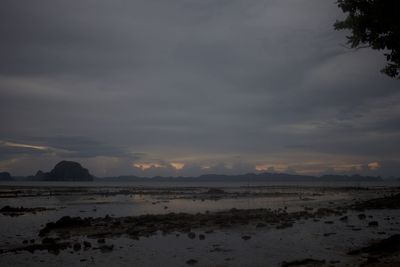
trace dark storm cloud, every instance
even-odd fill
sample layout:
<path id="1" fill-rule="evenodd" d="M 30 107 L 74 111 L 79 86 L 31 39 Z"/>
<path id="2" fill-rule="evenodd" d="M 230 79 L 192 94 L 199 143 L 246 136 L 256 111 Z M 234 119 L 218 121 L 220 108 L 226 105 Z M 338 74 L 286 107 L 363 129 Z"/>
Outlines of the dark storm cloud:
<path id="1" fill-rule="evenodd" d="M 378 161 L 380 174 L 393 173 L 393 165 L 400 160 L 399 145 L 400 96 L 398 82 L 380 74 L 379 69 L 385 64 L 382 54 L 366 49 L 355 52 L 343 47 L 345 33 L 333 31 L 333 22 L 343 16 L 333 1 L 301 0 L 297 1 L 267 0 L 245 1 L 234 0 L 112 1 L 61 1 L 57 0 L 21 1 L 5 0 L 0 3 L 0 113 L 2 125 L 0 140 L 25 145 L 12 147 L 2 144 L 0 168 L 25 173 L 35 169 L 35 164 L 47 170 L 58 159 L 73 158 L 86 164 L 95 174 L 102 175 L 138 173 L 143 174 L 189 175 L 207 172 L 232 173 L 253 171 L 257 168 L 315 173 L 330 170 L 368 171 L 355 167 Z M 139 163 L 154 166 L 142 171 L 133 165 Z M 169 163 L 185 163 L 179 171 Z M 47 149 L 38 149 L 30 146 L 41 146 Z"/>

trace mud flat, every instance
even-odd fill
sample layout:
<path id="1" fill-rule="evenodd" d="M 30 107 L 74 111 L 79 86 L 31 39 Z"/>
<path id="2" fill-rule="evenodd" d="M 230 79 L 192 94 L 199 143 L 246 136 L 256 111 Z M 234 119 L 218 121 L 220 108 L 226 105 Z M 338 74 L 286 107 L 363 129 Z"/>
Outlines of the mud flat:
<path id="1" fill-rule="evenodd" d="M 3 204 L 13 203 L 17 205 L 3 205 L 4 212 L 0 212 L 0 225 L 11 230 L 1 232 L 0 259 L 1 266 L 51 266 L 55 264 L 66 266 L 73 264 L 105 266 L 117 262 L 121 265 L 158 266 L 162 264 L 173 266 L 375 266 L 395 266 L 400 263 L 398 256 L 398 237 L 400 233 L 400 190 L 396 188 L 307 188 L 278 187 L 232 188 L 188 188 L 184 187 L 164 190 L 159 188 L 136 188 L 124 189 L 108 188 L 73 190 L 66 188 L 49 190 L 60 194 L 42 195 L 48 189 L 29 188 L 29 194 L 40 191 L 36 196 L 16 198 L 11 194 Z M 6 216 L 8 212 L 16 212 L 24 215 L 15 217 Z M 233 208 L 241 203 L 247 208 Z M 115 192 L 101 196 L 99 192 Z M 123 210 L 116 216 L 118 209 Z M 32 205 L 24 207 L 22 203 Z"/>
<path id="2" fill-rule="evenodd" d="M 0 214 L 2 214 L 8 216 L 20 216 L 24 214 L 29 213 L 35 214 L 39 212 L 42 212 L 50 210 L 50 209 L 42 207 L 29 208 L 21 207 L 17 207 L 5 206 L 1 208 L 0 209 Z"/>

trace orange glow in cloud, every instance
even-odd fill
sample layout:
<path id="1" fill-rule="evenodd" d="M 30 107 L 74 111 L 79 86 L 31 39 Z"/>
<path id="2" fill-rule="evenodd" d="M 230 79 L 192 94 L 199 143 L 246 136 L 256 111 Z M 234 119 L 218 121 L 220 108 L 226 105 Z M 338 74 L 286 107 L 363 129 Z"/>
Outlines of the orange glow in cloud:
<path id="1" fill-rule="evenodd" d="M 274 165 L 268 164 L 258 164 L 254 167 L 256 171 L 261 171 L 278 172 L 282 172 L 287 171 L 288 166 L 283 164 L 272 164 Z"/>
<path id="2" fill-rule="evenodd" d="M 343 164 L 334 166 L 333 165 L 333 169 L 336 171 L 341 172 L 346 172 L 355 170 L 360 171 L 362 170 L 362 164 Z"/>
<path id="3" fill-rule="evenodd" d="M 380 168 L 380 164 L 377 162 L 372 162 L 368 164 L 368 168 L 371 170 L 376 170 Z"/>
<path id="4" fill-rule="evenodd" d="M 267 171 L 269 167 L 268 165 L 264 164 L 259 164 L 261 165 L 256 165 L 255 168 L 257 171 Z"/>
<path id="5" fill-rule="evenodd" d="M 184 163 L 174 162 L 170 163 L 171 166 L 177 170 L 179 170 L 184 169 L 182 168 L 186 165 Z"/>
<path id="6" fill-rule="evenodd" d="M 152 168 L 160 168 L 164 166 L 157 163 L 134 163 L 133 166 L 142 170 L 144 170 Z"/>
<path id="7" fill-rule="evenodd" d="M 164 165 L 157 163 L 150 163 L 142 162 L 140 163 L 133 163 L 133 166 L 140 169 L 144 171 L 145 170 L 152 168 L 164 168 L 168 167 L 168 165 Z M 174 169 L 179 170 L 183 169 L 185 165 L 184 163 L 175 162 L 171 162 L 169 165 L 174 168 Z"/>

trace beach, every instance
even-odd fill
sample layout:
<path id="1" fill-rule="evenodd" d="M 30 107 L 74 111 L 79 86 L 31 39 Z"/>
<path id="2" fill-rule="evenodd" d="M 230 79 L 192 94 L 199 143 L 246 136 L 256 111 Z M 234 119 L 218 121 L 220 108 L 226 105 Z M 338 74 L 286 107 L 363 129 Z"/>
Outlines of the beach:
<path id="1" fill-rule="evenodd" d="M 394 266 L 399 263 L 398 251 L 370 251 L 367 247 L 382 242 L 396 242 L 400 229 L 400 188 L 393 184 L 358 185 L 334 183 L 323 185 L 297 184 L 267 184 L 263 185 L 229 184 L 171 184 L 167 186 L 158 184 L 132 185 L 113 183 L 77 185 L 73 183 L 51 184 L 40 183 L 25 185 L 9 183 L 0 187 L 0 213 L 1 266 L 69 266 L 73 264 L 81 266 L 106 266 L 110 265 L 129 266 L 299 266 Z"/>

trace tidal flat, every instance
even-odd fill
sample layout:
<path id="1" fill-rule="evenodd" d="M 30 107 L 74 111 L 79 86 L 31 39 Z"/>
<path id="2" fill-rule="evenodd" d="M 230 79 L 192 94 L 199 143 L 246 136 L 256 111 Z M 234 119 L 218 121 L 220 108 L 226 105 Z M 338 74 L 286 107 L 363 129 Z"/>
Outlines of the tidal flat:
<path id="1" fill-rule="evenodd" d="M 400 266 L 400 188 L 396 185 L 353 185 L 329 184 L 311 185 L 307 184 L 247 185 L 202 184 L 148 185 L 89 184 L 84 185 L 70 184 L 45 184 L 39 183 L 28 185 L 12 184 L 0 185 L 0 266 L 230 266 Z"/>

